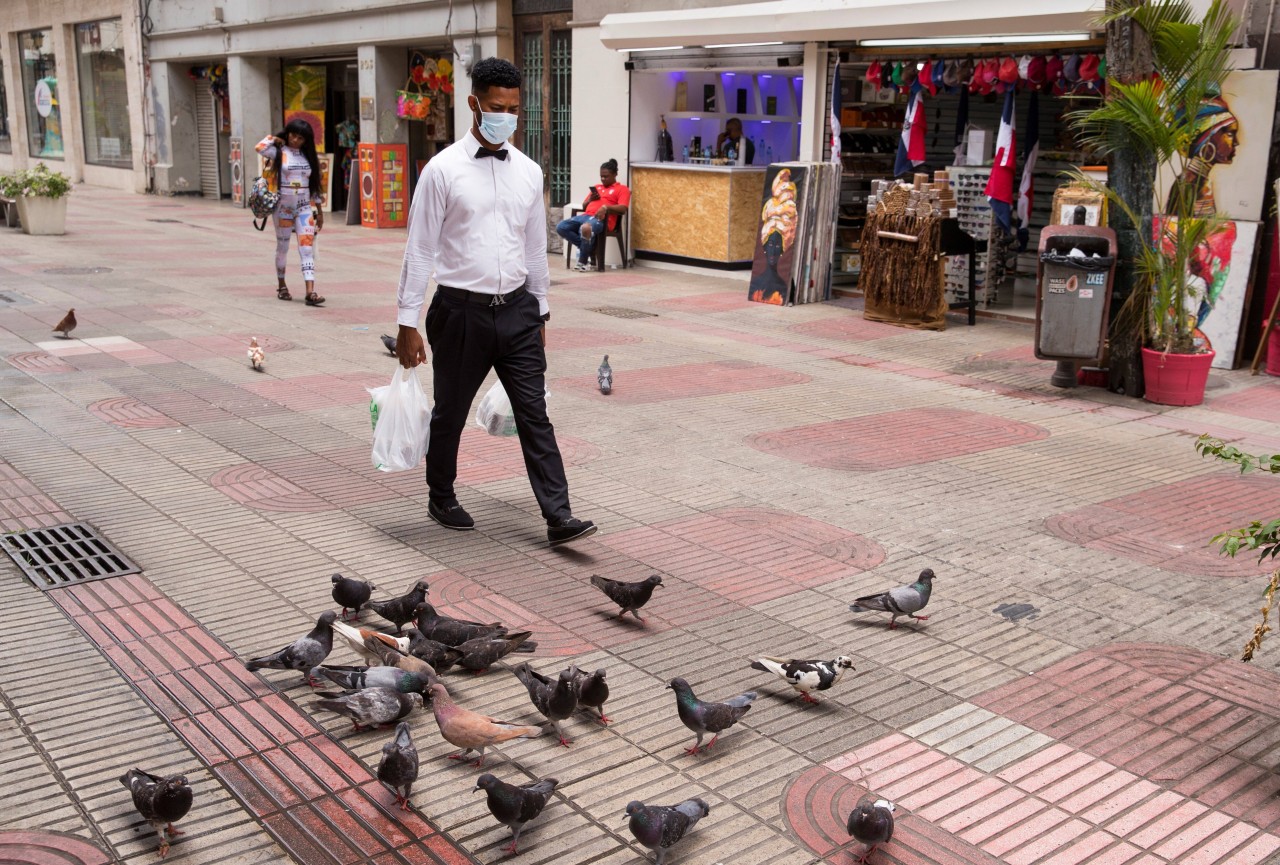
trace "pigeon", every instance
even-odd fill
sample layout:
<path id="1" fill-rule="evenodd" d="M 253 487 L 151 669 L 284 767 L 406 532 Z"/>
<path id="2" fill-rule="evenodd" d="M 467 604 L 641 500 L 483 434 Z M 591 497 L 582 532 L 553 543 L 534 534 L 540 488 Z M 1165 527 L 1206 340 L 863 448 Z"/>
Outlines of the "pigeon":
<path id="1" fill-rule="evenodd" d="M 430 585 L 425 581 L 418 580 L 406 595 L 384 601 L 370 601 L 366 603 L 366 607 L 396 625 L 396 635 L 400 634 L 404 624 L 414 620 L 417 608 L 425 599 Z"/>
<path id="2" fill-rule="evenodd" d="M 656 853 L 656 865 L 663 865 L 666 852 L 692 830 L 698 821 L 709 814 L 709 805 L 701 798 L 693 798 L 672 806 L 646 805 L 638 801 L 632 801 L 626 807 L 625 813 L 629 818 L 629 828 L 634 837 L 643 845 Z"/>
<path id="3" fill-rule="evenodd" d="M 806 702 L 815 704 L 819 702 L 810 692 L 828 690 L 839 681 L 846 669 L 855 669 L 852 660 L 846 656 L 840 656 L 831 661 L 786 659 L 766 656 L 752 662 L 750 666 L 754 669 L 770 672 L 783 679 L 799 693 Z"/>
<path id="4" fill-rule="evenodd" d="M 332 650 L 336 613 L 330 609 L 320 615 L 314 628 L 307 634 L 275 653 L 250 660 L 245 664 L 247 670 L 254 671 L 265 668 L 272 669 L 291 669 L 303 673 L 308 683 L 315 683 L 308 673 L 315 667 L 323 663 Z"/>
<path id="5" fill-rule="evenodd" d="M 882 611 L 891 613 L 890 629 L 896 628 L 896 619 L 901 615 L 906 615 L 915 620 L 928 620 L 928 616 L 914 615 L 926 606 L 930 598 L 934 573 L 931 569 L 926 568 L 921 572 L 917 581 L 910 586 L 898 587 L 882 593 L 859 598 L 849 607 L 853 612 Z"/>
<path id="6" fill-rule="evenodd" d="M 375 658 L 377 663 L 383 666 L 392 667 L 426 677 L 434 677 L 437 673 L 436 668 L 430 663 L 411 654 L 403 652 L 376 639 L 370 638 L 364 642 L 365 647 Z"/>
<path id="7" fill-rule="evenodd" d="M 326 699 L 317 700 L 314 705 L 352 718 L 354 728 L 358 731 L 366 727 L 378 725 L 387 725 L 400 720 L 408 715 L 416 708 L 423 706 L 423 696 L 419 693 L 403 693 L 384 687 L 369 687 L 353 693 L 343 692 L 317 692 Z"/>
<path id="8" fill-rule="evenodd" d="M 372 687 L 383 687 L 403 693 L 412 693 L 425 694 L 428 688 L 436 679 L 434 673 L 424 675 L 420 673 L 403 670 L 393 666 L 328 666 L 320 665 L 310 671 L 310 678 L 317 681 L 325 678 L 345 690 L 359 690 Z"/>
<path id="9" fill-rule="evenodd" d="M 392 357 L 397 356 L 397 338 L 384 334 L 380 336 L 382 343 Z"/>
<path id="10" fill-rule="evenodd" d="M 598 714 L 598 719 L 601 724 L 608 725 L 610 721 L 603 712 L 603 705 L 609 696 L 609 689 L 605 679 L 607 672 L 603 669 L 598 669 L 593 673 L 589 674 L 575 667 L 568 668 L 574 672 L 578 706 L 586 708 L 595 708 Z"/>
<path id="11" fill-rule="evenodd" d="M 382 748 L 382 755 L 377 770 L 377 778 L 391 788 L 401 809 L 407 811 L 411 810 L 409 799 L 412 785 L 417 780 L 419 768 L 419 758 L 410 734 L 410 724 L 406 721 L 400 721 L 397 726 L 393 740 L 384 744 Z"/>
<path id="12" fill-rule="evenodd" d="M 262 364 L 265 358 L 265 354 L 263 350 L 259 345 L 255 337 L 251 337 L 250 343 L 246 352 L 252 369 L 262 371 Z"/>
<path id="13" fill-rule="evenodd" d="M 662 585 L 662 578 L 655 574 L 642 581 L 634 582 L 617 581 L 594 575 L 590 578 L 591 584 L 602 591 L 605 595 L 621 607 L 617 618 L 621 618 L 629 611 L 638 621 L 644 621 L 637 611 L 649 601 L 654 589 Z"/>
<path id="14" fill-rule="evenodd" d="M 473 751 L 478 751 L 477 767 L 483 766 L 485 747 L 517 738 L 537 738 L 543 732 L 541 727 L 517 724 L 482 715 L 460 707 L 452 699 L 443 684 L 437 683 L 430 687 L 432 709 L 442 736 L 445 740 L 465 750 L 449 755 L 450 759 L 464 760 Z"/>
<path id="15" fill-rule="evenodd" d="M 859 863 L 864 863 L 878 844 L 882 844 L 891 840 L 894 829 L 894 804 L 873 794 L 865 794 L 848 818 L 847 829 L 850 835 L 868 847 L 859 858 Z"/>
<path id="16" fill-rule="evenodd" d="M 379 664 L 379 656 L 366 646 L 366 640 L 375 640 L 405 653 L 409 653 L 410 640 L 408 636 L 395 636 L 372 629 L 354 627 L 343 622 L 334 622 L 332 627 L 336 634 L 344 639 L 351 649 L 371 665 Z"/>
<path id="17" fill-rule="evenodd" d="M 757 697 L 756 692 L 748 692 L 721 703 L 704 702 L 697 699 L 687 681 L 682 678 L 671 679 L 668 687 L 676 692 L 678 711 L 681 721 L 697 735 L 695 745 L 686 752 L 695 756 L 700 749 L 703 736 L 707 731 L 713 733 L 713 739 L 706 745 L 708 749 L 714 745 L 720 732 L 732 726 L 750 709 L 751 704 Z"/>
<path id="18" fill-rule="evenodd" d="M 613 380 L 613 372 L 608 360 L 608 355 L 606 354 L 601 364 L 598 368 L 597 375 L 598 386 L 602 394 L 607 395 L 611 393 Z"/>
<path id="19" fill-rule="evenodd" d="M 518 786 L 503 782 L 491 774 L 485 773 L 479 777 L 474 791 L 486 791 L 488 807 L 492 815 L 512 831 L 512 842 L 506 849 L 511 855 L 516 855 L 519 837 L 525 825 L 540 815 L 559 782 L 554 778 L 548 778 Z"/>
<path id="20" fill-rule="evenodd" d="M 457 648 L 448 646 L 443 643 L 424 637 L 417 628 L 406 628 L 405 633 L 409 638 L 408 654 L 430 664 L 440 673 L 448 671 L 463 657 L 464 652 Z"/>
<path id="21" fill-rule="evenodd" d="M 342 618 L 347 619 L 347 609 L 351 610 L 351 618 L 357 618 L 359 610 L 364 603 L 370 599 L 372 589 L 376 587 L 369 582 L 347 577 L 336 573 L 330 578 L 333 584 L 332 595 L 334 602 L 342 606 Z"/>
<path id="22" fill-rule="evenodd" d="M 570 717 L 578 705 L 575 684 L 576 667 L 571 667 L 561 672 L 555 680 L 534 671 L 526 661 L 513 669 L 516 676 L 526 688 L 534 707 L 545 716 L 552 725 L 562 746 L 568 747 L 571 743 L 566 737 L 559 723 Z"/>
<path id="23" fill-rule="evenodd" d="M 457 664 L 478 674 L 486 670 L 494 663 L 512 652 L 517 651 L 526 643 L 532 632 L 525 631 L 521 632 L 478 638 L 464 642 L 455 648 L 463 654 Z"/>
<path id="24" fill-rule="evenodd" d="M 69 335 L 77 326 L 77 322 L 73 308 L 68 310 L 64 317 L 52 328 L 53 332 L 60 332 L 63 339 L 70 339 Z"/>
<path id="25" fill-rule="evenodd" d="M 172 824 L 183 818 L 189 811 L 193 803 L 193 792 L 185 776 L 178 774 L 162 778 L 135 767 L 120 777 L 120 782 L 130 791 L 134 808 L 153 826 L 160 838 L 158 853 L 161 858 L 166 857 L 170 847 L 169 836 L 184 834 Z"/>
<path id="26" fill-rule="evenodd" d="M 486 624 L 457 619 L 439 614 L 431 603 L 420 603 L 416 611 L 417 625 L 423 636 L 454 647 L 473 638 L 505 634 L 509 630 L 498 622 Z"/>

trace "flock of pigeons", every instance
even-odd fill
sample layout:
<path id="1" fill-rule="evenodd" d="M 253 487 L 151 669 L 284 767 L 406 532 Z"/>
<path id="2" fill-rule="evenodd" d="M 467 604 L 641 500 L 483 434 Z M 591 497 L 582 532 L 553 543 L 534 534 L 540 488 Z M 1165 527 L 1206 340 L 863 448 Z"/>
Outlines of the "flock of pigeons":
<path id="1" fill-rule="evenodd" d="M 405 595 L 381 601 L 371 599 L 374 585 L 334 573 L 331 596 L 343 612 L 324 611 L 312 630 L 276 652 L 246 661 L 247 670 L 280 669 L 300 672 L 321 698 L 312 705 L 350 718 L 356 730 L 395 725 L 394 736 L 384 744 L 376 776 L 392 790 L 401 809 L 411 810 L 410 797 L 421 767 L 407 716 L 429 704 L 442 738 L 462 750 L 448 757 L 462 761 L 475 754 L 474 766 L 483 767 L 485 748 L 517 738 L 538 738 L 544 726 L 497 719 L 457 705 L 439 676 L 456 667 L 481 673 L 511 654 L 533 653 L 537 645 L 529 631 L 512 632 L 499 622 L 479 623 L 441 615 L 427 599 L 429 583 L 418 580 Z M 553 677 L 537 672 L 526 662 L 512 668 L 535 708 L 555 732 L 562 746 L 571 744 L 560 724 L 584 708 L 602 725 L 610 724 L 604 706 L 610 695 L 604 668 L 589 672 L 571 665 Z M 184 817 L 194 802 L 191 788 L 181 774 L 162 778 L 135 768 L 121 778 L 139 812 L 157 829 L 161 857 L 167 853 L 174 822 Z M 667 852 L 711 812 L 705 800 L 692 798 L 670 806 L 630 801 L 625 811 L 631 833 L 663 863 Z M 700 700 L 684 678 L 673 678 L 667 687 L 675 692 L 678 717 L 696 736 L 689 755 L 714 746 L 719 734 L 737 724 L 758 697 L 754 690 L 719 702 Z M 517 786 L 485 773 L 477 779 L 475 791 L 485 791 L 491 815 L 511 831 L 510 853 L 515 854 L 522 829 L 543 811 L 557 787 L 557 778 L 547 778 Z M 853 665 L 848 656 L 827 660 L 804 660 L 765 656 L 749 665 L 784 680 L 808 703 L 818 703 L 815 693 L 831 689 Z M 934 573 L 926 568 L 915 583 L 857 599 L 850 607 L 854 612 L 879 611 L 891 613 L 890 629 L 901 615 L 924 621 L 919 613 L 929 601 Z M 860 801 L 846 823 L 851 836 L 866 845 L 863 862 L 876 846 L 892 839 L 894 804 L 870 794 Z M 593 575 L 590 582 L 619 607 L 619 619 L 628 613 L 643 622 L 640 612 L 663 582 L 659 575 L 627 583 Z M 337 636 L 366 662 L 359 666 L 325 665 Z M 395 626 L 394 634 L 353 624 L 362 608 L 371 610 Z"/>

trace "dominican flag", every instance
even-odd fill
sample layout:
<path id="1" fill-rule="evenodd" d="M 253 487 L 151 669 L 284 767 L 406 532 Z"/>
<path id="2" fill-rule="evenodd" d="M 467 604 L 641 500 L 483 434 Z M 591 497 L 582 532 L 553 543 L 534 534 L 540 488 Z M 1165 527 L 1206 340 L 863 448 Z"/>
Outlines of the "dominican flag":
<path id="1" fill-rule="evenodd" d="M 1012 212 L 1015 196 L 1014 181 L 1016 157 L 1015 106 L 1015 88 L 1011 87 L 1006 92 L 999 131 L 995 145 L 994 162 L 985 192 L 997 221 L 1006 233 L 1012 233 Z"/>
<path id="2" fill-rule="evenodd" d="M 914 167 L 921 165 L 926 161 L 926 145 L 927 123 L 923 100 L 924 89 L 918 80 L 911 85 L 910 96 L 906 111 L 895 162 L 894 173 L 896 178 L 910 173 Z"/>
<path id="3" fill-rule="evenodd" d="M 840 117 L 842 109 L 842 98 L 839 60 L 837 59 L 833 79 L 834 83 L 831 104 L 830 122 L 831 130 L 831 162 L 841 164 L 841 130 Z"/>
<path id="4" fill-rule="evenodd" d="M 1017 215 L 1020 223 L 1017 231 L 1019 252 L 1025 251 L 1029 242 L 1029 223 L 1034 194 L 1034 183 L 1033 176 L 1039 152 L 1038 92 L 1032 91 L 1029 102 L 1026 135 L 1024 142 L 1024 167 L 1020 184 L 1017 203 Z"/>

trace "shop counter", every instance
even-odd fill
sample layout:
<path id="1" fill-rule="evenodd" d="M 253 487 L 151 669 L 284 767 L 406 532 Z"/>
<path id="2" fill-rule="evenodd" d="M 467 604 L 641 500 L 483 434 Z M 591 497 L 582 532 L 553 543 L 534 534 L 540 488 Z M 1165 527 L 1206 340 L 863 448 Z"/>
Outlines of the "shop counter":
<path id="1" fill-rule="evenodd" d="M 754 254 L 763 198 L 765 166 L 724 166 L 682 163 L 631 163 L 630 168 L 630 186 L 635 198 L 630 212 L 632 245 L 638 257 L 689 259 L 724 265 L 749 267 Z"/>

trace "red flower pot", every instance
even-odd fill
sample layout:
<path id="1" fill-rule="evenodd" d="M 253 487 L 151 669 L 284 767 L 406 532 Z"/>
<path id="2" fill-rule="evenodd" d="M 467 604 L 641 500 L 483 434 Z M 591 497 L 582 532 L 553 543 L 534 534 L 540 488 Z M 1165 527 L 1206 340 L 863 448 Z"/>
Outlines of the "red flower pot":
<path id="1" fill-rule="evenodd" d="M 1270 335 L 1267 355 L 1266 372 L 1271 375 L 1276 376 L 1280 376 L 1280 322 L 1273 329 Z"/>
<path id="2" fill-rule="evenodd" d="M 1183 406 L 1200 405 L 1203 401 L 1210 367 L 1215 355 L 1213 351 L 1197 354 L 1184 354 L 1166 353 L 1144 348 L 1142 352 L 1145 383 L 1145 399 L 1151 402 L 1164 405 Z"/>

